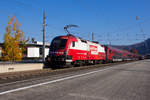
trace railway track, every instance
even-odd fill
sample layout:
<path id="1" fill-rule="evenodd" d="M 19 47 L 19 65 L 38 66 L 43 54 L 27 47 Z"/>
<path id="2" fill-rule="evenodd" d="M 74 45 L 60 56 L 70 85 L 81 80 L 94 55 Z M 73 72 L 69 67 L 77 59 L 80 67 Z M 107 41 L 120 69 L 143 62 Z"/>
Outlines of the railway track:
<path id="1" fill-rule="evenodd" d="M 107 67 L 116 65 L 121 64 L 132 62 L 134 61 L 126 61 L 124 62 L 117 62 L 113 63 L 101 64 L 93 65 L 85 66 L 75 67 L 67 68 L 55 69 L 51 69 L 49 68 L 41 70 L 29 71 L 19 72 L 15 72 L 0 74 L 0 84 L 3 84 L 12 82 L 23 81 L 31 79 L 35 79 L 43 77 L 55 75 L 63 73 L 65 73 L 73 71 L 85 70 L 89 69 L 93 69 L 99 67 L 104 67 L 108 66 Z"/>

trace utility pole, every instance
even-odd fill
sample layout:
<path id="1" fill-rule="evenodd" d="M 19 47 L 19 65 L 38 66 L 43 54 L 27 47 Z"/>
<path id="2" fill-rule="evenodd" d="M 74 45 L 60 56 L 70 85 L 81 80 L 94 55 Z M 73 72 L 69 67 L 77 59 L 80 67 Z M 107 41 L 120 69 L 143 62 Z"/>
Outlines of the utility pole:
<path id="1" fill-rule="evenodd" d="M 43 50 L 41 51 L 43 51 L 42 55 L 43 61 L 44 64 L 45 60 L 45 32 L 46 20 L 46 14 L 44 10 L 43 15 Z"/>
<path id="2" fill-rule="evenodd" d="M 92 41 L 94 41 L 94 33 L 92 31 Z"/>

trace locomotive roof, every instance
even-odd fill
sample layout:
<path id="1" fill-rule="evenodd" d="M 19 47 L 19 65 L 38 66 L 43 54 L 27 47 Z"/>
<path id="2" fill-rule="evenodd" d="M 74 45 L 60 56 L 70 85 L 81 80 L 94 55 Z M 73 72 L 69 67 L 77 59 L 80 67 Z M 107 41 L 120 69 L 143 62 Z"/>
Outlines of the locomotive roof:
<path id="1" fill-rule="evenodd" d="M 79 39 L 83 42 L 88 43 L 86 42 L 91 42 L 95 44 L 99 44 L 100 46 L 104 46 L 98 43 L 100 42 L 94 41 L 92 41 L 86 40 L 80 37 L 77 37 L 71 34 L 66 34 L 68 35 L 64 35 L 55 37 L 56 38 L 64 38 L 69 39 L 67 38 L 71 37 L 75 39 Z"/>

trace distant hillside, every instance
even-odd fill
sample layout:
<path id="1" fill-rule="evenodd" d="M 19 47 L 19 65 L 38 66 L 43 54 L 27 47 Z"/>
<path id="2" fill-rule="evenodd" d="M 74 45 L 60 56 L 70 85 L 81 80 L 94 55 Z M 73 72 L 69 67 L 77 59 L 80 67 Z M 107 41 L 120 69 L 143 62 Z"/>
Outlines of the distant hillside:
<path id="1" fill-rule="evenodd" d="M 148 39 L 143 42 L 131 45 L 123 46 L 115 46 L 113 47 L 117 47 L 117 48 L 126 50 L 131 51 L 132 49 L 136 49 L 137 50 L 139 54 L 143 55 L 150 54 L 150 38 Z"/>

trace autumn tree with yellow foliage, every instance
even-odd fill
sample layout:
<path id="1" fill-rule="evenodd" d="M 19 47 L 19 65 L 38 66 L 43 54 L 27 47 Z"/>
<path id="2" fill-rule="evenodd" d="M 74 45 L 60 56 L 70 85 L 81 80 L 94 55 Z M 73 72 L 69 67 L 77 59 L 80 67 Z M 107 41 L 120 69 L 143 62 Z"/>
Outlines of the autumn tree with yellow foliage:
<path id="1" fill-rule="evenodd" d="M 6 29 L 6 32 L 4 36 L 4 40 L 3 53 L 3 60 L 8 61 L 18 61 L 22 60 L 23 54 L 21 53 L 23 53 L 25 49 L 24 48 L 26 41 L 24 38 L 24 32 L 20 30 L 20 28 L 21 24 L 19 24 L 17 19 L 13 16 L 9 17 L 8 27 L 7 25 Z M 21 46 L 18 44 L 22 44 Z"/>

